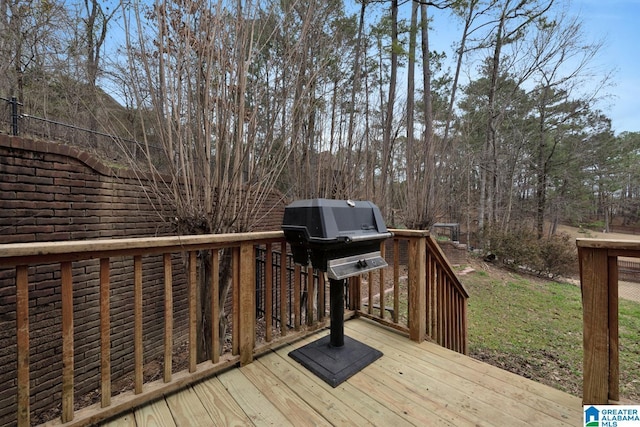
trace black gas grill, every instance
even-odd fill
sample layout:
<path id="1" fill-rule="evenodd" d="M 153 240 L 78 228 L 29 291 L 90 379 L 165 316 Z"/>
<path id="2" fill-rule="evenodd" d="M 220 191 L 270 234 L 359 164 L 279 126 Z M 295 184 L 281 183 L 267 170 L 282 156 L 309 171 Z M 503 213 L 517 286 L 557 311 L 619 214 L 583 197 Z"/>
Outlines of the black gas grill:
<path id="1" fill-rule="evenodd" d="M 385 267 L 386 263 L 380 252 L 380 244 L 392 235 L 387 229 L 377 206 L 367 201 L 312 199 L 293 202 L 285 208 L 282 228 L 293 253 L 294 262 L 326 272 L 330 282 L 331 335 L 291 352 L 290 356 L 312 371 L 326 382 L 335 387 L 380 357 L 382 353 L 362 343 L 344 336 L 344 291 L 346 278 Z"/>
<path id="2" fill-rule="evenodd" d="M 377 206 L 370 202 L 343 200 L 313 199 L 294 202 L 285 208 L 282 229 L 293 253 L 293 259 L 297 264 L 311 265 L 315 268 L 326 272 L 330 279 L 342 279 L 388 266 L 380 254 L 380 243 L 393 235 L 387 229 Z"/>

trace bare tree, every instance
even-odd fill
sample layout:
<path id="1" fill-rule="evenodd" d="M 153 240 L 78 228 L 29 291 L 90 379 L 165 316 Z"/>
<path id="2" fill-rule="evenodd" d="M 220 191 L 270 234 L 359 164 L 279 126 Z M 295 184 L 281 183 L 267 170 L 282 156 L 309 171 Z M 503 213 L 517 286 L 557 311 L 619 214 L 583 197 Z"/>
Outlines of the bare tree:
<path id="1" fill-rule="evenodd" d="M 554 0 L 524 0 L 503 0 L 496 2 L 495 6 L 498 14 L 493 31 L 488 35 L 492 52 L 488 62 L 489 78 L 488 101 L 487 105 L 488 113 L 482 159 L 481 172 L 480 201 L 478 216 L 478 225 L 481 230 L 487 218 L 492 224 L 495 219 L 495 196 L 497 188 L 496 174 L 498 166 L 496 153 L 497 133 L 501 115 L 496 108 L 496 96 L 503 57 L 503 48 L 521 37 L 527 27 L 544 16 L 553 4 Z"/>
<path id="2" fill-rule="evenodd" d="M 4 59 L 0 64 L 0 80 L 7 91 L 7 96 L 16 96 L 20 102 L 25 100 L 25 88 L 29 87 L 42 93 L 48 82 L 46 74 L 47 65 L 50 63 L 52 54 L 59 47 L 57 31 L 60 20 L 64 18 L 65 11 L 62 4 L 52 1 L 0 0 L 0 53 Z"/>
<path id="3" fill-rule="evenodd" d="M 126 14 L 126 28 L 129 80 L 133 85 L 136 109 L 144 134 L 146 169 L 152 172 L 158 213 L 167 205 L 175 214 L 174 225 L 178 233 L 190 234 L 250 231 L 265 199 L 277 186 L 284 169 L 294 161 L 297 168 L 309 161 L 314 143 L 307 132 L 316 132 L 308 119 L 314 112 L 313 83 L 324 64 L 312 61 L 313 20 L 318 18 L 314 6 L 303 2 L 276 2 L 238 2 L 194 0 L 186 2 L 158 2 L 150 9 L 137 2 Z M 208 358 L 207 332 L 211 325 L 206 303 L 202 305 L 200 322 L 202 334 L 199 359 Z M 202 302 L 208 299 L 206 282 L 210 276 L 210 257 L 203 256 L 200 285 Z M 227 280 L 220 290 L 222 333 L 225 326 L 224 302 L 231 283 Z M 222 257 L 221 273 L 229 270 L 229 257 Z M 297 40 L 291 39 L 291 27 L 296 26 Z M 267 48 L 276 44 L 280 50 L 276 55 Z M 159 144 L 160 152 L 154 152 L 153 142 Z M 279 94 L 271 88 L 282 88 Z"/>
<path id="4" fill-rule="evenodd" d="M 388 94 L 385 112 L 383 116 L 383 134 L 381 158 L 382 164 L 380 178 L 380 197 L 379 201 L 383 214 L 389 214 L 392 207 L 390 197 L 391 182 L 389 178 L 392 164 L 392 154 L 395 137 L 393 133 L 394 113 L 396 97 L 396 91 L 398 68 L 398 58 L 400 47 L 398 33 L 398 0 L 392 0 L 391 9 L 391 68 Z"/>
<path id="5" fill-rule="evenodd" d="M 86 77 L 88 88 L 87 107 L 91 110 L 88 125 L 91 130 L 97 130 L 97 113 L 98 99 L 97 82 L 101 65 L 101 57 L 108 31 L 108 27 L 109 23 L 116 14 L 118 10 L 117 4 L 109 10 L 108 6 L 103 7 L 98 0 L 84 0 L 84 4 L 86 15 L 84 19 L 84 41 L 86 52 Z"/>
<path id="6" fill-rule="evenodd" d="M 530 49 L 535 60 L 532 75 L 536 85 L 531 95 L 535 100 L 535 106 L 537 123 L 534 150 L 535 154 L 534 167 L 536 178 L 536 230 L 539 238 L 543 238 L 549 179 L 553 169 L 558 165 L 558 146 L 570 135 L 582 127 L 581 118 L 589 112 L 589 107 L 606 85 L 609 76 L 605 76 L 597 85 L 588 85 L 587 81 L 594 81 L 594 62 L 602 46 L 601 42 L 592 43 L 584 41 L 582 27 L 578 20 L 562 14 L 551 22 L 544 22 L 540 24 Z"/>

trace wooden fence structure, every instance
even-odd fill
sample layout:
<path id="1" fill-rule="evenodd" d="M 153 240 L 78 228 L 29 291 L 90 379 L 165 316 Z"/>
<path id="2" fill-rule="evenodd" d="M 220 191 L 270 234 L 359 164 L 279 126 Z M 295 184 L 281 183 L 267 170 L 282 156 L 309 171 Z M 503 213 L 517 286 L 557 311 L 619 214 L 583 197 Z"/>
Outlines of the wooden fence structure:
<path id="1" fill-rule="evenodd" d="M 30 376 L 30 295 L 36 284 L 30 271 L 40 264 L 58 264 L 61 287 L 61 377 L 60 423 L 67 425 L 90 425 L 177 390 L 236 365 L 245 365 L 264 352 L 302 337 L 328 324 L 326 281 L 323 274 L 314 275 L 312 268 L 293 265 L 281 256 L 286 246 L 282 232 L 253 233 L 13 244 L 0 245 L 0 267 L 15 269 L 16 343 L 16 425 L 23 426 L 31 425 L 30 385 L 35 379 Z M 366 281 L 360 276 L 349 282 L 346 316 L 364 316 L 405 332 L 412 340 L 419 341 L 429 338 L 443 346 L 467 354 L 466 292 L 436 242 L 425 231 L 393 230 L 394 235 L 389 267 L 369 274 Z M 84 260 L 95 260 L 99 265 L 99 338 L 93 345 L 100 349 L 99 402 L 77 409 L 74 390 L 74 313 L 83 307 L 74 303 L 74 285 L 84 279 L 72 266 Z M 110 308 L 110 267 L 112 260 L 124 257 L 133 260 L 133 317 L 127 320 L 134 338 L 133 389 L 114 395 L 112 388 L 110 343 L 112 332 Z M 188 362 L 185 370 L 173 373 L 172 358 L 175 352 L 173 334 L 172 257 L 180 253 L 185 261 L 188 287 Z M 164 330 L 162 342 L 145 343 L 143 327 L 145 280 L 144 257 L 162 255 L 164 272 L 164 312 L 161 320 Z M 221 251 L 231 252 L 231 279 L 228 352 L 222 343 L 227 337 L 220 336 L 220 310 L 219 297 Z M 202 304 L 211 304 L 211 360 L 197 360 L 198 311 Z M 162 379 L 144 382 L 144 345 L 164 347 Z M 211 301 L 200 301 L 197 284 L 203 272 L 198 267 L 200 257 L 211 257 Z M 406 245 L 409 264 L 401 267 L 398 260 L 402 245 Z M 260 262 L 266 267 L 258 273 L 256 252 L 262 251 Z M 378 311 L 373 311 L 376 290 L 380 302 Z M 400 277 L 400 268 L 407 268 L 406 281 Z M 258 321 L 264 323 L 264 334 L 257 332 Z M 392 314 L 386 311 L 387 298 L 391 300 Z M 362 303 L 363 297 L 367 299 L 367 309 Z"/>
<path id="2" fill-rule="evenodd" d="M 577 239 L 583 311 L 583 344 L 584 348 L 583 371 L 583 401 L 584 405 L 613 403 L 620 401 L 619 386 L 619 309 L 618 305 L 619 257 L 640 258 L 640 241 L 592 239 Z"/>

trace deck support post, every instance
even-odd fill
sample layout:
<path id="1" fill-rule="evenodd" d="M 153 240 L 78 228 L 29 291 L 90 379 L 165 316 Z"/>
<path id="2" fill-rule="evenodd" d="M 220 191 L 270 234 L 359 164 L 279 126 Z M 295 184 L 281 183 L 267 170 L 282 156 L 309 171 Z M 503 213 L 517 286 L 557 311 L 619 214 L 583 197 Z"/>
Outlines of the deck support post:
<path id="1" fill-rule="evenodd" d="M 608 249 L 578 247 L 583 311 L 583 345 L 584 349 L 583 370 L 583 404 L 587 405 L 596 404 L 608 404 L 610 400 L 619 400 L 618 371 L 618 327 L 617 322 L 618 304 L 617 261 L 616 257 L 608 257 Z"/>

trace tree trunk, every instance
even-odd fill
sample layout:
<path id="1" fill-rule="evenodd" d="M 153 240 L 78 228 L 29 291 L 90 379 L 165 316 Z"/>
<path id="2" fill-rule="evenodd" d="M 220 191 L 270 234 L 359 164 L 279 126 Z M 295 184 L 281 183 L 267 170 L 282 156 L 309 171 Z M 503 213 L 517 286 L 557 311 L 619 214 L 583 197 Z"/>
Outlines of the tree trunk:
<path id="1" fill-rule="evenodd" d="M 398 64 L 398 0 L 392 0 L 392 39 L 391 68 L 389 84 L 388 100 L 384 120 L 382 159 L 382 167 L 380 180 L 381 208 L 383 215 L 390 215 L 392 208 L 389 193 L 389 176 L 391 167 L 393 139 L 392 132 L 396 91 L 397 74 Z"/>
<path id="2" fill-rule="evenodd" d="M 418 186 L 418 177 L 416 165 L 416 150 L 414 137 L 415 85 L 415 67 L 417 28 L 418 2 L 412 2 L 412 6 L 409 43 L 407 76 L 407 86 L 406 141 L 406 190 L 405 201 L 406 205 L 405 210 L 406 225 L 410 228 L 415 228 L 420 221 L 421 201 L 417 194 L 422 192 Z M 427 184 L 423 182 L 422 185 Z"/>
<path id="3" fill-rule="evenodd" d="M 485 225 L 485 219 L 489 219 L 489 225 L 492 225 L 493 217 L 493 204 L 495 171 L 493 167 L 497 159 L 495 159 L 495 147 L 497 128 L 496 97 L 500 64 L 501 52 L 503 44 L 503 33 L 506 21 L 506 11 L 509 1 L 502 12 L 496 31 L 496 37 L 494 49 L 489 68 L 489 78 L 490 84 L 488 93 L 487 112 L 488 115 L 487 120 L 485 140 L 482 152 L 480 169 L 481 173 L 480 204 L 478 218 L 478 226 L 481 231 Z"/>
<path id="4" fill-rule="evenodd" d="M 435 216 L 436 198 L 436 189 L 435 185 L 436 181 L 435 152 L 433 125 L 430 55 L 428 31 L 428 22 L 427 5 L 421 2 L 421 41 L 423 64 L 423 80 L 424 94 L 423 105 L 425 120 L 425 126 L 423 138 L 424 149 L 422 161 L 424 165 L 424 181 L 421 187 L 422 193 L 420 199 L 422 205 L 420 219 L 420 228 L 427 229 L 433 222 Z"/>

